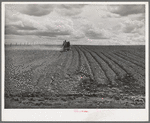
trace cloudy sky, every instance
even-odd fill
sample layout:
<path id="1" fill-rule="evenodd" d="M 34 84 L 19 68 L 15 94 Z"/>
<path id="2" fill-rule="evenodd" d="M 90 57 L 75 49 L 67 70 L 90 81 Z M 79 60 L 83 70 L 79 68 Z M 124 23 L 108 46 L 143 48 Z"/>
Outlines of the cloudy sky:
<path id="1" fill-rule="evenodd" d="M 122 4 L 117 5 L 87 4 L 40 4 L 34 3 L 32 4 L 5 4 L 5 43 L 17 43 L 22 44 L 26 43 L 43 44 L 61 44 L 65 40 L 69 41 L 73 44 L 81 44 L 96 45 L 94 44 L 103 45 L 145 45 L 145 5 L 139 4 L 128 5 Z"/>

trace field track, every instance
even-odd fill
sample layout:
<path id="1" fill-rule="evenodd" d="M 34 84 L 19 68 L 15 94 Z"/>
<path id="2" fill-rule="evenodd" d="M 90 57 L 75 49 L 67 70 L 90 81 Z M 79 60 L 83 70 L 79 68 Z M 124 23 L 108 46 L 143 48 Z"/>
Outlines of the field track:
<path id="1" fill-rule="evenodd" d="M 67 52 L 48 50 L 6 50 L 5 53 L 5 97 L 10 98 L 21 97 L 25 96 L 26 97 L 35 96 L 40 96 L 49 98 L 53 95 L 59 95 L 66 96 L 70 95 L 75 96 L 82 96 L 97 95 L 105 97 L 109 100 L 117 100 L 123 96 L 120 95 L 128 95 L 128 97 L 133 96 L 145 96 L 145 53 L 144 46 L 90 46 L 74 45 L 76 46 L 71 46 L 71 50 Z M 118 98 L 112 95 L 118 94 Z M 104 107 L 108 107 L 105 104 Z M 128 107 L 134 107 L 133 105 Z"/>

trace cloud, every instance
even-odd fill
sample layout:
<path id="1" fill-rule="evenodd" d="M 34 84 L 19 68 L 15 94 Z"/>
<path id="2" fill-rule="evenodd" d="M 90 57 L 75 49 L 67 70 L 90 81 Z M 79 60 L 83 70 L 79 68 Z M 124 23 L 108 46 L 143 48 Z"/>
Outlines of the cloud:
<path id="1" fill-rule="evenodd" d="M 145 11 L 145 5 L 110 5 L 109 7 L 108 5 L 108 10 L 113 13 L 117 14 L 121 16 L 125 16 L 129 15 L 134 14 L 144 13 Z"/>
<path id="2" fill-rule="evenodd" d="M 145 20 L 145 13 L 142 13 L 138 14 L 133 14 L 128 16 L 129 18 L 133 20 L 137 20 L 142 21 L 140 20 Z"/>
<path id="3" fill-rule="evenodd" d="M 32 30 L 34 29 L 26 30 L 18 30 L 17 26 L 6 26 L 5 29 L 5 34 L 8 35 L 31 35 L 42 36 L 57 37 L 57 35 L 70 35 L 70 32 L 65 31 L 61 32 L 60 31 L 56 32 L 57 31 L 53 32 L 55 31 L 46 30 L 42 31 L 44 30 Z"/>
<path id="4" fill-rule="evenodd" d="M 53 37 L 57 37 L 57 35 L 70 35 L 70 32 L 65 31 L 61 32 L 57 32 L 45 31 L 37 31 L 32 34 L 36 35 L 45 36 Z"/>
<path id="5" fill-rule="evenodd" d="M 5 34 L 8 35 L 18 35 L 19 34 L 14 26 L 5 26 Z"/>
<path id="6" fill-rule="evenodd" d="M 102 29 L 103 30 L 95 29 L 89 29 L 91 30 L 87 30 L 85 33 L 86 36 L 91 39 L 107 39 L 110 37 L 106 34 L 106 30 Z"/>
<path id="7" fill-rule="evenodd" d="M 16 25 L 8 25 L 10 26 L 6 26 L 5 29 L 5 34 L 8 35 L 33 35 L 42 36 L 57 37 L 57 35 L 70 35 L 71 33 L 67 30 L 62 31 L 58 30 L 53 31 L 49 30 L 37 30 L 36 28 L 25 26 L 27 27 L 23 27 Z"/>
<path id="8" fill-rule="evenodd" d="M 122 45 L 126 44 L 124 45 L 144 45 L 145 41 L 145 22 L 144 20 L 138 21 L 140 20 L 132 20 L 128 19 L 128 20 L 118 23 L 117 25 L 113 27 L 111 32 L 115 35 L 114 36 L 110 38 L 113 40 L 117 42 L 118 44 Z"/>
<path id="9" fill-rule="evenodd" d="M 4 28 L 11 28 L 12 27 L 16 30 L 36 30 L 38 29 L 33 27 L 27 26 L 23 26 L 25 25 L 21 26 L 23 25 L 8 25 Z"/>
<path id="10" fill-rule="evenodd" d="M 131 37 L 131 40 L 135 42 L 140 44 L 144 42 L 145 42 L 145 36 L 137 35 L 139 36 L 134 37 L 136 36 Z"/>
<path id="11" fill-rule="evenodd" d="M 84 33 L 87 38 L 94 39 L 109 39 L 111 35 L 111 31 L 110 33 L 109 30 L 102 28 L 97 27 L 92 23 L 89 21 L 85 19 L 80 19 L 80 26 L 79 30 L 80 30 Z"/>
<path id="12" fill-rule="evenodd" d="M 71 36 L 72 39 L 80 39 L 85 37 L 85 35 L 83 31 L 79 30 L 74 30 Z"/>
<path id="13" fill-rule="evenodd" d="M 61 15 L 66 16 L 72 16 L 80 14 L 82 12 L 82 8 L 87 5 L 83 4 L 60 4 L 62 5 L 58 5 L 57 8 L 56 12 Z"/>
<path id="14" fill-rule="evenodd" d="M 40 4 L 30 5 L 20 5 L 20 7 L 17 5 L 11 9 L 11 5 L 6 11 L 5 22 L 5 35 L 7 40 L 8 38 L 11 43 L 11 40 L 20 42 L 21 39 L 25 42 L 36 41 L 40 43 L 44 42 L 60 42 L 65 39 L 68 40 L 73 41 L 78 43 L 83 42 L 82 44 L 88 43 L 95 42 L 95 44 L 121 44 L 119 45 L 128 44 L 140 44 L 144 43 L 145 31 L 144 33 L 145 28 L 145 24 L 144 20 L 145 18 L 145 14 L 139 11 L 135 13 L 131 7 L 125 9 L 128 5 L 124 5 L 124 8 L 121 8 L 121 6 L 110 6 L 114 9 L 109 10 L 111 11 L 106 10 L 106 6 L 102 6 L 96 5 L 87 5 L 87 6 L 80 4 L 61 4 L 51 5 L 52 7 L 51 9 L 49 5 L 45 5 L 40 6 Z M 136 9 L 136 5 L 129 5 Z M 127 10 L 124 14 L 121 9 Z M 38 9 L 38 11 L 34 10 Z"/>
<path id="15" fill-rule="evenodd" d="M 19 30 L 36 30 L 38 29 L 33 27 L 27 26 L 23 26 L 25 27 L 19 26 L 17 26 L 15 27 Z"/>
<path id="16" fill-rule="evenodd" d="M 53 5 L 39 4 L 28 4 L 30 5 L 26 5 L 22 10 L 20 10 L 21 13 L 26 14 L 32 16 L 42 16 L 47 15 L 51 13 L 53 11 L 54 7 Z"/>
<path id="17" fill-rule="evenodd" d="M 142 29 L 143 27 L 144 29 L 144 21 L 132 20 L 128 20 L 128 21 L 123 22 L 125 23 L 121 23 L 123 24 L 122 29 L 123 32 L 126 33 L 140 33 Z"/>
<path id="18" fill-rule="evenodd" d="M 143 45 L 145 42 L 145 36 L 143 35 L 139 35 L 139 33 L 133 33 L 135 34 L 131 34 L 127 37 L 130 39 L 128 39 L 130 43 L 130 44 L 134 44 Z"/>
<path id="19" fill-rule="evenodd" d="M 107 12 L 106 14 L 102 14 L 101 17 L 104 18 L 117 18 L 121 17 L 117 14 Z"/>
<path id="20" fill-rule="evenodd" d="M 61 8 L 70 9 L 68 10 L 76 8 L 77 9 L 81 9 L 85 6 L 87 5 L 85 4 L 62 4 L 58 7 Z"/>
<path id="21" fill-rule="evenodd" d="M 137 33 L 141 35 L 144 35 L 145 33 L 145 21 L 144 20 L 138 21 L 140 20 L 131 20 L 129 19 L 125 21 L 119 23 L 113 27 L 112 27 L 111 31 L 116 34 L 123 33 L 129 33 L 127 34 L 133 33 Z"/>
<path id="22" fill-rule="evenodd" d="M 73 30 L 73 24 L 72 20 L 63 18 L 57 18 L 57 20 L 54 19 L 56 18 L 45 18 L 42 20 L 34 19 L 36 18 L 27 15 L 23 15 L 19 14 L 20 15 L 16 15 L 18 19 L 18 21 L 12 22 L 11 21 L 7 23 L 5 29 L 5 34 L 8 35 L 34 35 L 41 36 L 56 37 L 60 35 L 71 35 L 71 34 Z"/>

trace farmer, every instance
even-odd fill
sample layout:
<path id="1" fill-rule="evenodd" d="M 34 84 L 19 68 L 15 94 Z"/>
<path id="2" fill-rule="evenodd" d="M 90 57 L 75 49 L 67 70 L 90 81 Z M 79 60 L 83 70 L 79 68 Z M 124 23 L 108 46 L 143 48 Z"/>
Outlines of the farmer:
<path id="1" fill-rule="evenodd" d="M 63 41 L 63 47 L 65 45 L 66 41 L 67 40 Z"/>

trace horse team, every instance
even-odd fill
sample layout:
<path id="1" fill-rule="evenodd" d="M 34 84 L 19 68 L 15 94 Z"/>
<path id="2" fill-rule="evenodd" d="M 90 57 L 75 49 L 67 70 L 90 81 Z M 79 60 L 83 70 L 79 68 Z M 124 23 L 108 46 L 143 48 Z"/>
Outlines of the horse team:
<path id="1" fill-rule="evenodd" d="M 70 49 L 70 42 L 68 41 L 67 43 L 66 39 L 63 43 L 63 51 L 69 51 Z"/>

